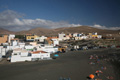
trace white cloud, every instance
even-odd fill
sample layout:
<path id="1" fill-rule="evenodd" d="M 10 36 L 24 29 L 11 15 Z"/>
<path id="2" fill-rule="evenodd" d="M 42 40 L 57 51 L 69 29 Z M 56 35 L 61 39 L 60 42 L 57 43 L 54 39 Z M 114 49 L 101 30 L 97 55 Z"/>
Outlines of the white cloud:
<path id="1" fill-rule="evenodd" d="M 58 22 L 54 22 L 49 20 L 42 19 L 36 18 L 38 19 L 25 19 L 23 18 L 24 14 L 18 13 L 12 10 L 5 10 L 7 11 L 0 12 L 0 27 L 3 28 L 13 31 L 30 30 L 28 29 L 30 29 L 38 27 L 50 28 L 54 28 L 67 27 L 73 27 L 82 26 L 79 24 L 71 24 L 67 22 L 63 21 Z M 107 28 L 109 27 L 98 25 L 100 24 L 96 24 L 92 26 L 91 27 L 103 29 L 117 30 L 120 29 L 120 27 L 113 27 Z"/>
<path id="2" fill-rule="evenodd" d="M 106 29 L 106 27 L 104 26 L 98 25 L 100 24 L 96 24 L 90 27 L 93 27 L 102 29 Z"/>
<path id="3" fill-rule="evenodd" d="M 107 29 L 114 30 L 120 30 L 120 27 L 111 27 Z"/>
<path id="4" fill-rule="evenodd" d="M 94 25 L 90 27 L 92 27 L 102 29 L 115 30 L 120 30 L 120 27 L 108 27 L 97 24 Z"/>
<path id="5" fill-rule="evenodd" d="M 65 27 L 69 27 L 82 26 L 79 24 L 70 24 L 66 22 L 63 21 L 59 22 L 54 22 L 49 20 L 39 19 L 22 19 L 23 16 L 24 15 L 11 10 L 7 10 L 0 13 L 0 27 L 14 31 L 27 30 L 38 27 L 53 28 Z"/>

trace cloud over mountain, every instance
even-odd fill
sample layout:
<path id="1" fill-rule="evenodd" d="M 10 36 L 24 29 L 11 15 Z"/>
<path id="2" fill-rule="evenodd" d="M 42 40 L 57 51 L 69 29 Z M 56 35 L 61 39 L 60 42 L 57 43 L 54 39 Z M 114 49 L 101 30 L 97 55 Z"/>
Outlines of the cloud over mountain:
<path id="1" fill-rule="evenodd" d="M 115 30 L 119 30 L 120 28 L 120 27 L 110 27 L 102 26 L 98 24 L 96 24 L 90 27 L 92 27 L 102 29 Z"/>
<path id="2" fill-rule="evenodd" d="M 71 27 L 82 26 L 79 24 L 71 24 L 67 22 L 64 21 L 56 22 L 50 20 L 40 19 L 39 18 L 35 19 L 24 19 L 24 14 L 22 14 L 12 10 L 6 10 L 2 12 L 0 12 L 0 27 L 6 29 L 13 31 L 19 31 L 32 29 L 38 27 L 50 28 L 55 29 L 53 28 L 67 27 Z M 103 29 L 108 29 L 115 30 L 120 29 L 120 27 L 111 27 L 109 28 L 105 26 L 101 26 L 101 25 L 96 24 L 91 26 L 92 27 Z"/>
<path id="3" fill-rule="evenodd" d="M 21 14 L 16 12 L 12 10 L 7 10 L 0 13 L 0 27 L 3 28 L 8 29 L 14 31 L 28 30 L 34 28 L 39 27 L 52 28 L 67 27 L 71 27 L 82 26 L 79 24 L 70 24 L 66 22 L 63 21 L 59 22 L 54 22 L 49 20 L 39 19 L 25 19 L 23 18 L 24 14 Z"/>

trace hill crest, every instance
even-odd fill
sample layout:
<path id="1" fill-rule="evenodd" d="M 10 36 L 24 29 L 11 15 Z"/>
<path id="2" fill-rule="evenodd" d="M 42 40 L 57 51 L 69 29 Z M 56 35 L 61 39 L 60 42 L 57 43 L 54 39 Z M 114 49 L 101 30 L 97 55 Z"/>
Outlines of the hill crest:
<path id="1" fill-rule="evenodd" d="M 98 34 L 103 34 L 101 35 L 106 34 L 118 34 L 119 31 L 118 30 L 114 30 L 100 29 L 92 27 L 86 26 L 79 26 L 77 27 L 65 27 L 53 29 L 50 29 L 38 27 L 33 29 L 16 32 L 14 32 L 0 28 L 0 34 L 9 34 L 14 33 L 18 35 L 23 35 L 31 33 L 32 34 L 41 35 L 50 36 L 57 35 L 59 33 L 63 32 L 67 34 L 70 33 L 82 33 L 86 34 L 94 32 L 98 32 Z"/>

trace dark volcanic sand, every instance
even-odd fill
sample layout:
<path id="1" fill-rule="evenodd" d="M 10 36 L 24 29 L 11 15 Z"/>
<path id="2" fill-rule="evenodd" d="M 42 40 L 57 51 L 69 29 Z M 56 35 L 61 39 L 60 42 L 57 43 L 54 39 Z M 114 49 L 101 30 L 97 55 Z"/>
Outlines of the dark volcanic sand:
<path id="1" fill-rule="evenodd" d="M 105 65 L 107 68 L 108 69 L 103 71 L 103 73 L 102 75 L 101 73 L 99 78 L 101 78 L 103 80 L 107 80 L 106 76 L 113 76 L 114 78 L 114 80 L 120 80 L 117 74 L 117 71 L 115 71 L 113 66 L 108 62 L 101 60 L 99 64 L 93 65 L 87 64 L 90 62 L 89 57 L 92 54 L 97 54 L 102 55 L 106 53 L 113 52 L 117 51 L 115 50 L 111 50 L 103 49 L 105 50 L 100 49 L 102 50 L 96 50 L 78 51 L 68 52 L 64 54 L 60 54 L 60 57 L 54 60 L 45 61 L 33 62 L 24 62 L 16 63 L 4 64 L 0 64 L 0 80 L 59 80 L 60 77 L 69 78 L 71 78 L 71 80 L 87 80 L 87 76 L 90 74 L 94 74 L 96 70 L 102 69 L 100 68 L 102 67 L 100 66 Z"/>

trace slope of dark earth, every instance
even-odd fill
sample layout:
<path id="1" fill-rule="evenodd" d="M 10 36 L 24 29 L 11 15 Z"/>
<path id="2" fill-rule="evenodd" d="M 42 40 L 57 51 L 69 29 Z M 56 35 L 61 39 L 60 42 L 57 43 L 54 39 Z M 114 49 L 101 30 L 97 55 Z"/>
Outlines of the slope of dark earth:
<path id="1" fill-rule="evenodd" d="M 59 35 L 57 34 L 63 32 L 67 34 L 70 33 L 82 33 L 86 34 L 94 32 L 98 32 L 98 34 L 104 35 L 109 34 L 113 34 L 114 36 L 118 36 L 118 35 L 120 31 L 118 30 L 108 30 L 95 28 L 87 26 L 80 26 L 78 27 L 67 27 L 52 29 L 48 29 L 40 27 L 28 30 L 16 32 L 14 32 L 0 28 L 0 34 L 7 34 L 14 33 L 18 35 L 22 35 L 29 34 L 29 33 L 32 34 L 43 35 L 48 36 Z"/>
<path id="2" fill-rule="evenodd" d="M 101 60 L 102 64 L 98 64 L 92 65 L 89 64 L 90 60 L 89 61 L 89 56 L 92 55 L 96 54 L 100 56 L 101 55 L 106 54 L 106 55 L 110 52 L 116 52 L 116 50 L 110 50 L 110 51 L 106 49 L 100 50 L 86 50 L 78 51 L 68 52 L 64 54 L 60 54 L 60 57 L 54 60 L 41 61 L 35 62 L 23 62 L 19 63 L 1 64 L 0 67 L 0 71 L 3 73 L 0 73 L 0 79 L 3 80 L 35 80 L 59 80 L 60 77 L 69 78 L 71 78 L 71 80 L 87 80 L 87 76 L 90 74 L 95 74 L 95 71 L 100 69 L 102 65 L 105 65 L 107 68 L 107 70 L 104 70 L 103 73 L 102 75 L 101 73 L 99 78 L 101 78 L 103 80 L 107 80 L 106 76 L 113 76 L 115 80 L 119 80 L 119 76 L 115 75 L 115 73 L 113 67 L 109 67 L 112 66 L 112 65 L 103 60 Z M 117 78 L 118 76 L 118 79 Z"/>
<path id="3" fill-rule="evenodd" d="M 63 32 L 67 34 L 70 33 L 77 33 L 75 32 L 80 33 L 85 33 L 86 34 L 94 32 L 98 32 L 98 34 L 103 34 L 101 35 L 108 34 L 117 34 L 120 32 L 116 30 L 111 30 L 99 29 L 87 26 L 81 26 L 77 27 L 66 27 L 54 29 L 47 29 L 39 27 L 37 28 L 26 31 L 17 32 L 16 34 L 23 34 L 30 33 L 40 35 L 59 35 L 57 34 Z"/>

